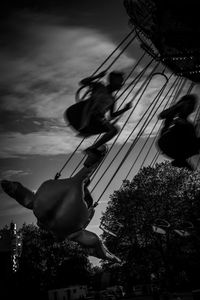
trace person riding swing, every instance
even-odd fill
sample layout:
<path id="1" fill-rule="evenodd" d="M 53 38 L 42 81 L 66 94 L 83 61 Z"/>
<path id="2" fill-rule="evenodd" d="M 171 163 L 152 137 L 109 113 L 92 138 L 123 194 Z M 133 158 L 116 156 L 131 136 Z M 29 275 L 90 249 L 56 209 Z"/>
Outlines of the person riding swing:
<path id="1" fill-rule="evenodd" d="M 124 79 L 122 72 L 112 71 L 108 76 L 108 84 L 106 85 L 98 80 L 104 76 L 105 76 L 106 72 L 104 71 L 97 75 L 86 78 L 80 81 L 80 85 L 83 87 L 88 87 L 91 93 L 88 99 L 79 102 L 73 105 L 66 110 L 65 115 L 66 119 L 69 121 L 70 125 L 78 131 L 78 135 L 86 138 L 95 135 L 105 133 L 95 144 L 84 150 L 87 155 L 89 152 L 98 153 L 98 148 L 112 139 L 119 131 L 119 127 L 115 124 L 116 118 L 131 108 L 131 102 L 125 105 L 123 109 L 116 111 L 115 106 L 116 99 L 113 93 L 117 91 L 122 87 Z M 109 117 L 107 117 L 107 113 L 109 113 Z M 115 122 L 111 122 L 112 119 Z"/>
<path id="2" fill-rule="evenodd" d="M 193 167 L 187 161 L 187 159 L 199 153 L 200 144 L 199 139 L 197 136 L 195 127 L 193 123 L 189 120 L 189 116 L 195 111 L 197 104 L 197 96 L 194 94 L 187 94 L 182 97 L 176 104 L 169 108 L 161 112 L 158 118 L 164 120 L 164 124 L 157 142 L 158 147 L 164 154 L 173 159 L 172 165 L 176 167 L 184 167 L 190 170 L 193 170 Z"/>

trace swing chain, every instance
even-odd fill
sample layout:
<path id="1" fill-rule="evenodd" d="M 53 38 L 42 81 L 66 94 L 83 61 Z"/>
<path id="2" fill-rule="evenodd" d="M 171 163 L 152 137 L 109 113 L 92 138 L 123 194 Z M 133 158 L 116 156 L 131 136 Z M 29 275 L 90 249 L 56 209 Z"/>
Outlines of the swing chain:
<path id="1" fill-rule="evenodd" d="M 57 172 L 54 178 L 54 180 L 60 179 L 59 178 L 61 175 L 61 173 L 59 172 Z"/>

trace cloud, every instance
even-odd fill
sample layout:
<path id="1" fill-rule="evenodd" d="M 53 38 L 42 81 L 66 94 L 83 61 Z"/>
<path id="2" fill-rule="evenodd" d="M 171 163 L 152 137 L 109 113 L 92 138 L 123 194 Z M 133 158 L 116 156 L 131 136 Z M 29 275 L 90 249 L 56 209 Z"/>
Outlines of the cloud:
<path id="1" fill-rule="evenodd" d="M 30 125 L 26 121 L 26 126 L 31 128 L 32 123 L 39 126 L 36 131 L 24 134 L 16 131 L 4 130 L 0 136 L 2 146 L 0 150 L 0 154 L 1 158 L 31 155 L 53 155 L 69 153 L 73 151 L 80 141 L 75 135 L 74 131 L 70 130 L 66 125 L 63 118 L 63 114 L 66 108 L 74 102 L 74 96 L 81 78 L 90 75 L 115 48 L 117 45 L 100 31 L 91 28 L 74 26 L 70 26 L 48 22 L 43 23 L 40 19 L 38 23 L 30 22 L 23 30 L 22 40 L 16 44 L 16 51 L 6 52 L 3 49 L 0 53 L 0 62 L 2 66 L 3 74 L 0 80 L 1 90 L 1 109 L 5 112 L 11 112 L 20 113 L 21 118 L 28 120 Z M 124 143 L 154 98 L 154 95 L 163 84 L 163 78 L 160 76 L 155 76 L 152 81 L 120 135 L 116 143 Z M 130 69 L 136 61 L 125 52 L 118 60 L 113 68 L 126 70 Z M 149 134 L 156 119 L 155 117 L 147 126 L 144 135 Z M 129 115 L 130 110 L 120 119 L 119 124 L 121 128 Z M 126 101 L 130 101 L 136 94 L 138 87 L 137 85 L 133 92 L 128 97 Z M 134 131 L 130 138 L 130 142 L 139 131 L 141 124 Z M 85 141 L 84 146 L 91 144 L 92 139 Z M 140 65 L 133 75 L 133 77 L 140 71 L 141 67 Z M 138 99 L 134 99 L 133 106 L 136 101 Z M 153 135 L 157 134 L 155 129 Z M 29 46 L 25 45 L 29 41 Z M 142 80 L 146 80 L 144 76 Z"/>
<path id="2" fill-rule="evenodd" d="M 14 157 L 12 158 L 33 155 L 45 155 L 43 156 L 54 155 L 72 153 L 81 142 L 82 140 L 76 136 L 75 132 L 68 127 L 51 126 L 46 130 L 42 130 L 35 132 L 24 134 L 17 132 L 13 132 L 1 133 L 0 137 L 2 145 L 0 149 L 0 157 L 3 158 Z M 139 133 L 140 127 L 136 127 L 137 118 L 136 120 L 133 119 L 126 124 L 124 128 L 123 128 L 123 121 L 119 122 L 120 127 L 124 129 L 120 133 L 116 143 L 121 144 L 127 141 L 131 142 L 134 137 Z M 87 139 L 80 145 L 79 151 L 84 148 L 92 144 L 97 136 L 92 137 Z M 149 133 L 152 127 L 152 122 L 146 129 L 145 134 Z M 116 137 L 115 137 L 107 144 L 112 144 Z M 157 132 L 155 130 L 154 134 Z"/>
<path id="3" fill-rule="evenodd" d="M 14 205 L 9 208 L 7 207 L 8 205 L 7 206 L 6 204 L 4 208 L 1 207 L 0 214 L 1 217 L 9 216 L 24 215 L 26 212 L 27 214 L 27 209 L 22 207 L 17 204 Z"/>
<path id="4" fill-rule="evenodd" d="M 81 139 L 75 138 L 75 133 L 67 128 L 63 118 L 63 114 L 66 108 L 74 102 L 74 96 L 80 79 L 91 74 L 116 46 L 114 43 L 97 30 L 80 27 L 68 27 L 63 26 L 42 24 L 37 25 L 31 24 L 26 33 L 25 29 L 23 34 L 24 43 L 28 39 L 32 47 L 23 47 L 22 42 L 17 46 L 24 51 L 22 57 L 17 50 L 17 54 L 1 52 L 0 59 L 2 63 L 4 74 L 0 80 L 1 88 L 1 109 L 4 111 L 20 113 L 22 119 L 28 119 L 36 125 L 40 126 L 39 130 L 25 134 L 12 131 L 2 132 L 0 137 L 3 145 L 0 151 L 1 158 L 10 157 L 15 157 L 23 155 L 54 155 L 72 152 Z M 117 64 L 116 68 L 127 68 L 134 63 L 134 59 L 123 54 Z M 124 129 L 123 138 L 126 135 Z M 85 144 L 91 143 L 87 140 Z M 25 126 L 29 126 L 27 121 Z"/>
<path id="5" fill-rule="evenodd" d="M 15 55 L 11 53 L 0 52 L 0 60 L 4 76 L 1 77 L 0 84 L 4 91 L 2 98 L 2 109 L 10 111 L 14 110 L 42 118 L 59 118 L 64 109 L 69 105 L 74 102 L 74 95 L 78 86 L 80 79 L 91 74 L 116 46 L 116 45 L 107 38 L 101 33 L 96 30 L 92 29 L 76 27 L 67 27 L 55 25 L 35 25 L 31 24 L 31 28 L 27 29 L 27 34 L 30 37 L 24 37 L 24 44 L 28 38 L 30 44 L 32 41 L 32 47 L 22 48 L 23 56 Z M 126 67 L 133 63 L 133 59 L 124 54 L 117 65 L 117 68 Z"/>
<path id="6" fill-rule="evenodd" d="M 3 171 L 1 174 L 2 178 L 7 179 L 11 179 L 12 177 L 17 178 L 17 177 L 26 176 L 32 173 L 27 171 L 21 170 L 5 170 L 7 171 Z"/>
<path id="7" fill-rule="evenodd" d="M 69 139 L 64 132 L 60 133 L 52 132 L 44 132 L 39 132 L 27 134 L 23 134 L 16 132 L 12 132 L 5 134 L 1 135 L 2 146 L 0 150 L 0 157 L 3 158 L 10 157 L 14 157 L 32 155 L 50 155 L 63 154 L 71 152 L 77 142 L 76 138 L 71 137 L 69 143 Z"/>
<path id="8" fill-rule="evenodd" d="M 81 141 L 81 139 L 77 137 L 74 131 L 65 123 L 62 115 L 59 120 L 51 119 L 51 117 L 47 118 L 43 122 L 33 121 L 34 124 L 41 125 L 37 131 L 24 134 L 17 132 L 1 132 L 0 137 L 2 142 L 2 146 L 0 150 L 0 155 L 2 158 L 32 155 L 54 155 L 72 153 L 77 146 Z M 117 143 L 121 144 L 125 142 L 131 142 L 138 133 L 141 127 L 145 123 L 145 118 L 137 127 L 137 124 L 142 115 L 146 111 L 148 106 L 152 103 L 145 98 L 138 105 L 132 115 L 129 117 L 131 110 L 125 113 L 119 121 L 118 124 L 122 130 L 117 140 Z M 154 117 L 146 127 L 146 128 L 142 135 L 148 135 L 157 119 L 155 114 Z M 82 149 L 92 143 L 97 136 L 94 136 L 84 141 L 84 142 L 80 149 Z M 37 106 L 38 111 L 44 109 L 47 113 L 46 107 L 49 106 L 42 101 Z M 54 112 L 54 103 L 50 102 L 52 106 L 50 111 Z M 157 126 L 152 135 L 155 135 L 158 127 Z M 133 96 L 129 96 L 127 101 L 131 100 Z M 136 101 L 136 98 L 133 103 L 133 108 Z M 114 138 L 110 143 L 111 143 L 116 139 Z M 120 99 L 119 106 L 121 101 Z M 147 94 L 151 93 L 151 91 Z"/>

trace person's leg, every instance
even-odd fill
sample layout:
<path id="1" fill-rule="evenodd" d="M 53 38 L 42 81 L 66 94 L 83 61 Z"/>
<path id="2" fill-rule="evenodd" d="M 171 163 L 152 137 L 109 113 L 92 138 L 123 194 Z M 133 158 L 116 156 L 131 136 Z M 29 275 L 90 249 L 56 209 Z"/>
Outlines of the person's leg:
<path id="1" fill-rule="evenodd" d="M 2 180 L 1 183 L 2 188 L 6 194 L 13 198 L 21 205 L 27 208 L 28 209 L 32 209 L 33 207 L 33 203 L 35 194 L 31 191 L 18 182 L 5 180 Z"/>
<path id="2" fill-rule="evenodd" d="M 78 182 L 82 182 L 87 181 L 88 177 L 89 177 L 93 170 L 93 168 L 91 167 L 83 166 L 81 170 L 72 177 L 74 179 Z"/>
<path id="3" fill-rule="evenodd" d="M 91 173 L 96 169 L 101 162 L 105 156 L 108 150 L 108 146 L 105 144 L 101 146 L 97 149 L 93 149 L 96 151 L 88 151 L 84 150 L 84 152 L 88 155 L 86 161 L 84 162 L 84 166 L 88 168 L 91 168 Z M 90 148 L 89 146 L 88 150 Z"/>
<path id="4" fill-rule="evenodd" d="M 88 153 L 92 152 L 96 153 L 96 150 L 98 150 L 98 148 L 106 143 L 111 140 L 114 136 L 118 134 L 119 130 L 119 127 L 116 125 L 110 124 L 112 123 L 107 122 L 106 125 L 107 129 L 105 134 L 94 144 L 86 149 L 85 152 Z"/>
<path id="5" fill-rule="evenodd" d="M 81 245 L 89 250 L 89 254 L 98 258 L 101 259 L 111 260 L 111 261 L 119 263 L 121 262 L 121 260 L 113 254 L 108 251 L 108 250 L 97 235 L 94 233 L 87 230 L 83 230 L 76 232 L 67 237 L 69 239 L 77 242 L 81 244 Z"/>
<path id="6" fill-rule="evenodd" d="M 97 155 L 92 153 L 89 154 L 82 168 L 79 172 L 70 179 L 72 180 L 71 187 L 74 185 L 77 192 L 80 188 L 82 196 L 80 198 L 81 201 L 85 201 L 85 204 L 86 202 L 88 208 L 92 206 L 93 204 L 93 199 L 88 189 L 88 184 L 89 186 L 90 181 L 89 177 L 99 164 L 102 160 L 105 154 L 106 154 L 107 148 L 105 145 L 100 151 L 101 155 Z"/>
<path id="7" fill-rule="evenodd" d="M 86 187 L 89 183 L 89 177 L 91 174 L 97 167 L 100 163 L 104 157 L 107 151 L 107 147 L 106 145 L 102 145 L 104 146 L 100 147 L 97 154 L 95 153 L 88 153 L 88 155 L 84 163 L 84 167 L 75 175 L 72 177 L 78 182 L 84 182 L 86 183 Z"/>

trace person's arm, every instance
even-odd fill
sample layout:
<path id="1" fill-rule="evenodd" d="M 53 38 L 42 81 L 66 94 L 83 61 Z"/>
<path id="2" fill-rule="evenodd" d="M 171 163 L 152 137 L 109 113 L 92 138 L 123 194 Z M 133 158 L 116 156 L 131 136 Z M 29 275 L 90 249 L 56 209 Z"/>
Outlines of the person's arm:
<path id="1" fill-rule="evenodd" d="M 104 71 L 94 76 L 91 76 L 83 79 L 78 83 L 81 85 L 89 85 L 94 81 L 105 76 L 106 72 L 107 71 Z"/>
<path id="2" fill-rule="evenodd" d="M 67 237 L 69 239 L 77 242 L 89 250 L 89 255 L 91 255 L 101 259 L 106 259 L 112 261 L 112 262 L 121 263 L 121 260 L 113 254 L 110 252 L 108 250 L 101 240 L 98 236 L 98 235 L 90 231 L 86 230 L 81 230 L 79 231 L 74 233 Z"/>
<path id="3" fill-rule="evenodd" d="M 111 119 L 115 118 L 119 116 L 131 108 L 132 106 L 131 102 L 130 102 L 128 103 L 127 103 L 123 109 L 116 111 L 115 110 L 115 104 L 112 105 L 110 109 L 110 115 Z"/>
<path id="4" fill-rule="evenodd" d="M 163 111 L 158 115 L 158 119 L 164 120 L 163 119 L 171 118 L 171 117 L 174 113 L 174 109 L 173 108 L 169 108 L 167 109 L 166 109 Z"/>

